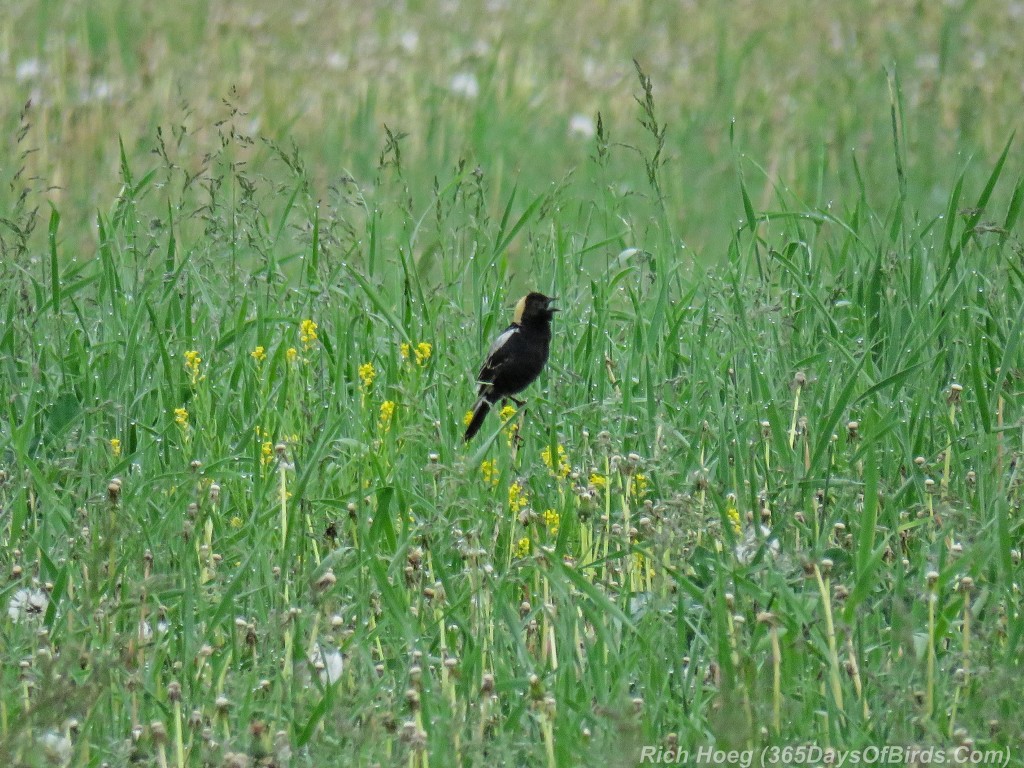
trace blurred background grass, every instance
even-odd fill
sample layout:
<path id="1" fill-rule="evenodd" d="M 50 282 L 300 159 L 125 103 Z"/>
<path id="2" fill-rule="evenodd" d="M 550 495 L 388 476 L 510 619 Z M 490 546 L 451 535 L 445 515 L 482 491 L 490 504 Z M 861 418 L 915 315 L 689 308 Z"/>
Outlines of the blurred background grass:
<path id="1" fill-rule="evenodd" d="M 574 184 L 593 172 L 591 135 L 599 111 L 612 141 L 640 147 L 645 139 L 636 120 L 634 57 L 651 77 L 667 134 L 663 188 L 674 231 L 701 257 L 716 260 L 742 216 L 735 167 L 740 156 L 756 208 L 769 208 L 779 183 L 809 207 L 850 207 L 857 194 L 851 159 L 855 156 L 871 199 L 890 200 L 896 184 L 886 70 L 897 73 L 907 116 L 905 142 L 909 197 L 917 210 L 941 212 L 958 171 L 975 154 L 986 169 L 1019 122 L 1023 81 L 1016 52 L 1024 25 L 1024 3 L 1008 1 L 779 3 L 750 0 L 721 3 L 544 3 L 372 2 L 366 3 L 182 2 L 11 0 L 0 22 L 0 131 L 8 143 L 6 180 L 25 165 L 25 173 L 62 211 L 67 236 L 86 249 L 95 212 L 118 193 L 119 136 L 133 165 L 152 151 L 159 125 L 193 164 L 218 147 L 214 125 L 238 110 L 236 130 L 299 146 L 318 199 L 348 173 L 362 186 L 371 183 L 385 139 L 384 127 L 408 134 L 401 144 L 405 177 L 414 212 L 425 208 L 434 178 L 449 175 L 460 159 L 482 170 L 495 206 L 507 199 L 513 184 L 538 193 L 575 170 Z M 610 155 L 616 195 L 645 194 L 630 183 L 640 159 L 629 151 Z M 273 153 L 261 144 L 245 156 L 249 172 L 260 173 Z M 15 147 L 23 122 L 28 133 Z"/>

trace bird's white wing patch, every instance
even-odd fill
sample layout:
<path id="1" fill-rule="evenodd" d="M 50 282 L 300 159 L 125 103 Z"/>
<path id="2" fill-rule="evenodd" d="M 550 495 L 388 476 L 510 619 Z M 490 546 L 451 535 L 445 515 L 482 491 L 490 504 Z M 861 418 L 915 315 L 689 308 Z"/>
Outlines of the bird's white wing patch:
<path id="1" fill-rule="evenodd" d="M 518 333 L 520 329 L 518 326 L 514 326 L 507 329 L 499 335 L 488 352 L 488 358 L 490 358 L 510 340 L 514 334 Z"/>
<path id="2" fill-rule="evenodd" d="M 520 331 L 520 327 L 512 325 L 504 331 L 496 338 L 489 351 L 485 362 L 478 378 L 479 384 L 491 383 L 488 379 L 488 369 L 492 367 L 495 363 L 495 356 L 501 357 L 500 351 L 511 339 L 514 335 Z"/>

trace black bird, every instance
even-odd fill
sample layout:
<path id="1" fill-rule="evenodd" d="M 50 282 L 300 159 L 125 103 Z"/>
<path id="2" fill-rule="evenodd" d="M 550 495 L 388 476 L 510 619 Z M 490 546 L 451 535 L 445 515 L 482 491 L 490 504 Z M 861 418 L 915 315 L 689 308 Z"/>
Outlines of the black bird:
<path id="1" fill-rule="evenodd" d="M 551 335 L 551 318 L 558 309 L 550 306 L 554 299 L 537 292 L 531 292 L 519 301 L 515 310 L 512 324 L 500 334 L 493 344 L 478 377 L 480 388 L 464 438 L 467 442 L 477 434 L 492 406 L 501 399 L 509 398 L 523 390 L 539 376 L 548 358 Z"/>

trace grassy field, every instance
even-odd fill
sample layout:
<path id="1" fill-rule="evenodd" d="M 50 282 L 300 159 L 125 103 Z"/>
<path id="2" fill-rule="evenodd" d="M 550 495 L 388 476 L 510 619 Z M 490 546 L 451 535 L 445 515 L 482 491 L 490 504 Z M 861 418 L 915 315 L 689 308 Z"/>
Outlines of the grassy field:
<path id="1" fill-rule="evenodd" d="M 1022 479 L 1024 359 L 1024 167 L 1019 149 L 1021 3 L 806 3 L 650 4 L 372 3 L 359 10 L 307 4 L 12 1 L 0 24 L 0 175 L 0 667 L 0 764 L 16 766 L 489 766 L 829 764 L 825 750 L 934 749 L 951 762 L 1022 765 Z M 525 290 L 559 295 L 551 363 L 522 408 L 503 411 L 467 447 L 460 438 L 482 356 Z M 936 762 L 926 751 L 898 764 Z"/>

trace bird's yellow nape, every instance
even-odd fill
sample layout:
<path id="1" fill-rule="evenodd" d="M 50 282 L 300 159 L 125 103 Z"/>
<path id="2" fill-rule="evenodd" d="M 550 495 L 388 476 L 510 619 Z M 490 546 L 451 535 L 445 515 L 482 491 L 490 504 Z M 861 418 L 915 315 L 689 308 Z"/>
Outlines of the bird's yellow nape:
<path id="1" fill-rule="evenodd" d="M 528 296 L 525 296 L 519 300 L 515 308 L 513 319 L 513 323 L 518 325 L 521 324 L 527 301 Z"/>

